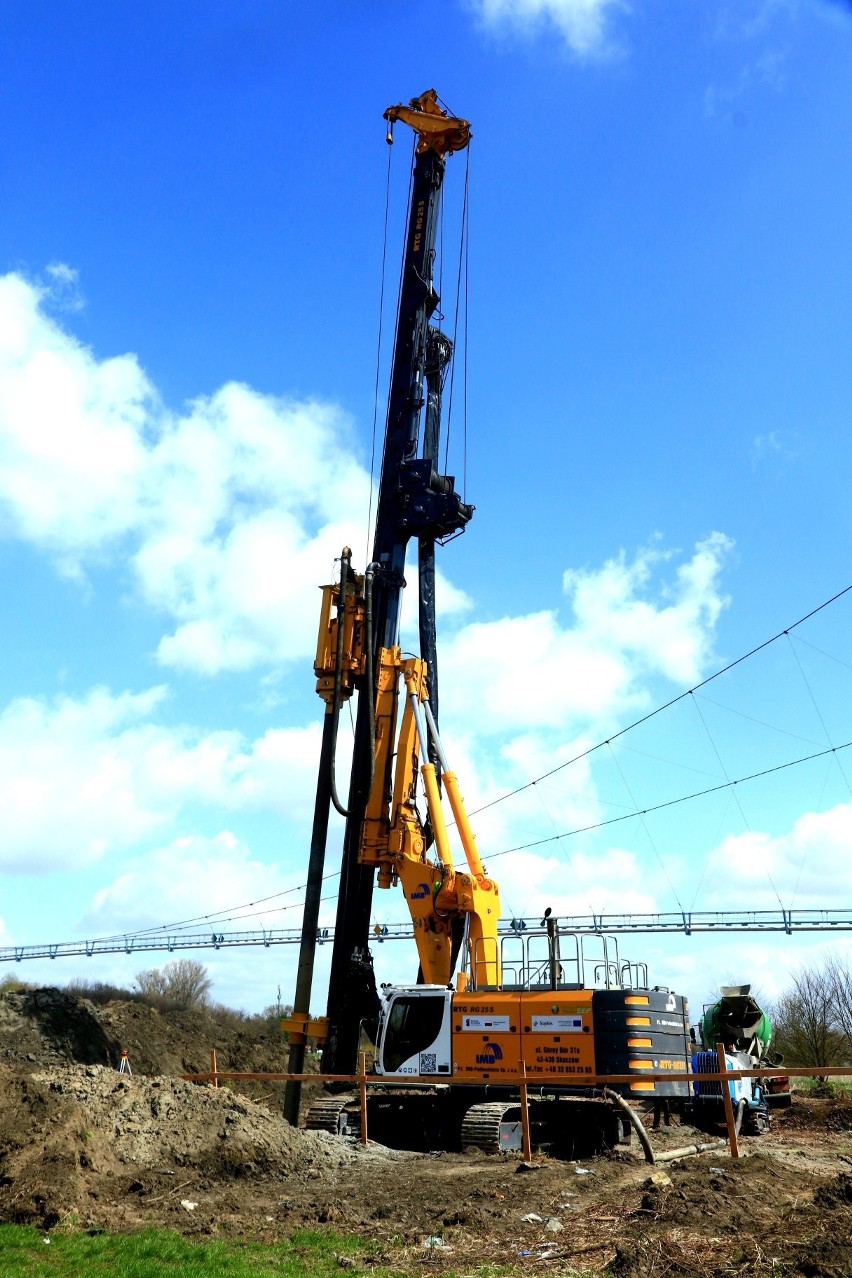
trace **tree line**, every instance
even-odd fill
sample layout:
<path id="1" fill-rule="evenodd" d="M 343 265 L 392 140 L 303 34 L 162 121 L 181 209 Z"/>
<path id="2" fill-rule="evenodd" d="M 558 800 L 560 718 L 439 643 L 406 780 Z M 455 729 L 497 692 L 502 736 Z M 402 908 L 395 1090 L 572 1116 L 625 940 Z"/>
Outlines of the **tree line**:
<path id="1" fill-rule="evenodd" d="M 243 1025 L 278 1030 L 280 1019 L 292 1013 L 292 1005 L 280 1003 L 280 987 L 278 1001 L 265 1007 L 261 1013 L 252 1015 L 211 1001 L 212 980 L 205 965 L 193 959 L 178 959 L 166 963 L 162 968 L 147 969 L 136 974 L 133 988 L 129 989 L 108 982 L 73 979 L 63 987 L 68 992 L 98 1004 L 120 1001 L 137 1002 L 168 1012 L 206 1011 L 219 1020 L 225 1019 Z M 39 987 L 10 974 L 0 978 L 0 994 L 32 990 Z"/>
<path id="2" fill-rule="evenodd" d="M 783 1053 L 786 1064 L 792 1066 L 844 1065 L 852 1062 L 852 971 L 848 957 L 830 954 L 818 962 L 804 966 L 792 975 L 790 986 L 769 1009 L 774 1028 L 773 1049 Z"/>

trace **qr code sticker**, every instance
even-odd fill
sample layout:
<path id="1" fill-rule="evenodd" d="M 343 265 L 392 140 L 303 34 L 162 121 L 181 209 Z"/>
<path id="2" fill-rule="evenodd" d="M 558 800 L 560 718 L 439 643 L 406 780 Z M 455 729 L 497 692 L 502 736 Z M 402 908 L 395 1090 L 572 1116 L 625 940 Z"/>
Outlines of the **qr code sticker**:
<path id="1" fill-rule="evenodd" d="M 436 1053 L 420 1053 L 420 1071 L 425 1074 L 437 1072 L 436 1063 Z"/>

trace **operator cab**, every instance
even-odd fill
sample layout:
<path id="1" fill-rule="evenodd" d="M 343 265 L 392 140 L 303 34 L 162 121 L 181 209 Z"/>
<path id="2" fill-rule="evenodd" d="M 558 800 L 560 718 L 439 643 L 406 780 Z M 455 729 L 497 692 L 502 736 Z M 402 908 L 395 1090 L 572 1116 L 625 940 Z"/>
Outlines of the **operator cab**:
<path id="1" fill-rule="evenodd" d="M 386 991 L 386 1002 L 380 1014 L 375 1070 L 378 1074 L 419 1077 L 428 1076 L 450 1076 L 452 1072 L 451 1033 L 452 992 L 443 986 L 420 985 L 407 987 L 392 987 Z"/>

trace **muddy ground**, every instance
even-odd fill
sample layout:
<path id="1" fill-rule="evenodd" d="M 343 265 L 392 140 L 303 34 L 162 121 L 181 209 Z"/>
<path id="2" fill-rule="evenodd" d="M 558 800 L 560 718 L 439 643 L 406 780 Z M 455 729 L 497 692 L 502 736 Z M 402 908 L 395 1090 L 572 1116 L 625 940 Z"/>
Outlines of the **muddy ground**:
<path id="1" fill-rule="evenodd" d="M 514 1156 L 413 1155 L 289 1128 L 280 1115 L 282 1087 L 253 1084 L 254 1096 L 181 1081 L 177 1074 L 208 1069 L 210 1047 L 215 1047 L 220 1069 L 284 1069 L 286 1054 L 274 1033 L 260 1039 L 200 1014 L 163 1013 L 134 1003 L 97 1006 L 63 992 L 44 990 L 0 996 L 0 1218 L 52 1229 L 70 1224 L 93 1230 L 127 1230 L 158 1223 L 200 1237 L 239 1235 L 275 1241 L 304 1226 L 356 1233 L 368 1241 L 360 1267 L 382 1262 L 405 1270 L 467 1273 L 483 1263 L 525 1271 L 635 1278 L 756 1274 L 838 1278 L 852 1275 L 852 1104 L 830 1097 L 800 1096 L 790 1110 L 775 1112 L 769 1136 L 742 1139 L 743 1158 L 732 1161 L 725 1148 L 653 1168 L 643 1161 L 638 1147 L 576 1164 L 542 1159 L 530 1170 Z M 651 1134 L 658 1152 L 708 1137 L 678 1124 Z M 125 1046 L 135 1072 L 130 1078 L 115 1069 Z"/>

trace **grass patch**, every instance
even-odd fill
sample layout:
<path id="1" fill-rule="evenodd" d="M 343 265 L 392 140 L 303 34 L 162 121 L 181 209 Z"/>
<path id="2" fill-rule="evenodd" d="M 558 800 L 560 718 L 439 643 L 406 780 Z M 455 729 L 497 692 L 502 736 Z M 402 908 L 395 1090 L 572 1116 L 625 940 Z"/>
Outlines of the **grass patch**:
<path id="1" fill-rule="evenodd" d="M 361 1239 L 329 1233 L 298 1231 L 287 1242 L 270 1244 L 230 1240 L 192 1241 L 172 1231 L 150 1229 L 127 1235 L 95 1234 L 58 1230 L 49 1234 L 30 1226 L 0 1225 L 0 1274 L 5 1278 L 272 1278 L 340 1278 L 339 1256 L 366 1260 L 372 1247 Z M 371 1273 L 389 1278 L 392 1271 L 371 1267 Z"/>
<path id="2" fill-rule="evenodd" d="M 792 1082 L 792 1092 L 819 1098 L 832 1098 L 847 1101 L 852 1098 L 852 1078 L 841 1077 L 820 1079 L 821 1078 L 796 1077 Z"/>

